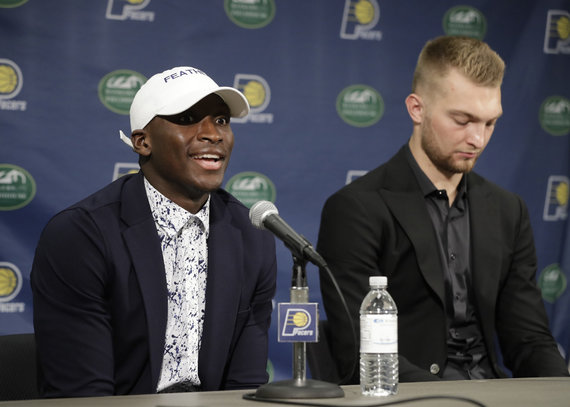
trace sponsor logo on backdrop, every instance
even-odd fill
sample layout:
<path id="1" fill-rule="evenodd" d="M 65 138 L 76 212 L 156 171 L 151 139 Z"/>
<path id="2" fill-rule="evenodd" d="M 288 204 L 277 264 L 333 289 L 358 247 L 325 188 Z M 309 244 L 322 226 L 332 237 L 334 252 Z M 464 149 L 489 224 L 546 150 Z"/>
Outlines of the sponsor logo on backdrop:
<path id="1" fill-rule="evenodd" d="M 301 304 L 295 303 L 278 303 L 278 323 L 279 329 L 278 342 L 315 342 L 318 340 L 317 335 L 318 308 L 316 303 L 305 303 Z"/>
<path id="2" fill-rule="evenodd" d="M 539 111 L 539 118 L 542 128 L 551 135 L 560 136 L 570 134 L 570 101 L 564 97 L 560 96 L 550 96 L 542 104 Z"/>
<path id="3" fill-rule="evenodd" d="M 469 6 L 460 5 L 449 9 L 445 14 L 443 18 L 443 30 L 447 35 L 466 36 L 482 40 L 486 33 L 487 25 L 485 16 L 477 9 Z"/>
<path id="4" fill-rule="evenodd" d="M 270 23 L 274 19 L 276 8 L 274 0 L 224 0 L 224 8 L 227 15 L 232 22 L 240 27 L 250 29 L 255 29 L 263 27 Z"/>
<path id="5" fill-rule="evenodd" d="M 336 105 L 337 111 L 340 117 L 347 123 L 353 126 L 360 127 L 367 127 L 372 125 L 379 121 L 383 115 L 384 111 L 384 102 L 379 92 L 370 86 L 358 84 L 347 87 L 337 97 Z"/>
<path id="6" fill-rule="evenodd" d="M 34 179 L 29 172 L 19 166 L 8 164 L 0 164 L 0 211 L 16 210 L 25 206 L 32 201 L 36 193 L 36 184 Z"/>
<path id="7" fill-rule="evenodd" d="M 22 275 L 19 269 L 14 264 L 7 262 L 0 262 L 0 313 L 24 312 L 25 308 L 25 303 L 19 302 L 11 302 L 19 293 L 22 287 L 23 283 Z"/>
<path id="8" fill-rule="evenodd" d="M 366 174 L 369 171 L 363 170 L 350 170 L 347 172 L 346 181 L 346 185 L 350 184 L 352 182 L 362 176 Z"/>
<path id="9" fill-rule="evenodd" d="M 14 100 L 21 90 L 23 86 L 23 75 L 18 65 L 9 59 L 4 59 L 0 58 L 0 110 L 8 110 L 13 111 L 17 110 L 21 111 L 25 111 L 28 103 L 25 101 Z"/>
<path id="10" fill-rule="evenodd" d="M 140 73 L 130 70 L 116 70 L 104 76 L 99 83 L 98 88 L 98 93 L 100 101 L 110 110 L 119 114 L 128 115 L 133 98 L 142 85 L 146 82 L 147 78 Z"/>
<path id="11" fill-rule="evenodd" d="M 567 285 L 567 280 L 559 264 L 551 264 L 542 270 L 538 279 L 538 285 L 541 290 L 543 299 L 549 303 L 553 303 L 565 292 Z"/>
<path id="12" fill-rule="evenodd" d="M 11 8 L 20 6 L 28 1 L 29 0 L 0 0 L 0 8 Z"/>
<path id="13" fill-rule="evenodd" d="M 112 179 L 113 181 L 125 175 L 130 174 L 138 173 L 140 169 L 138 163 L 127 163 L 117 162 L 119 163 L 115 163 L 113 174 L 113 178 Z"/>
<path id="14" fill-rule="evenodd" d="M 150 11 L 141 11 L 146 8 L 150 2 L 150 0 L 108 0 L 106 15 L 106 19 L 119 20 L 123 20 L 150 21 L 150 22 L 154 21 L 155 13 Z"/>
<path id="15" fill-rule="evenodd" d="M 354 40 L 362 39 L 367 40 L 382 40 L 382 32 L 374 29 L 378 23 L 380 16 L 380 9 L 377 0 L 346 0 L 341 26 L 340 35 L 341 39 Z"/>
<path id="16" fill-rule="evenodd" d="M 570 180 L 567 176 L 559 175 L 552 175 L 548 178 L 548 182 L 543 217 L 543 221 L 555 221 L 567 219 L 568 213 L 569 188 Z"/>
<path id="17" fill-rule="evenodd" d="M 258 75 L 248 74 L 235 74 L 233 87 L 241 91 L 245 96 L 250 106 L 250 112 L 245 118 L 232 118 L 231 123 L 244 123 L 248 122 L 257 123 L 273 123 L 273 114 L 264 112 L 271 100 L 271 95 L 270 88 L 265 79 Z"/>
<path id="18" fill-rule="evenodd" d="M 570 54 L 570 14 L 568 11 L 560 10 L 549 10 L 547 14 L 546 28 L 544 44 L 544 53 L 551 54 Z"/>
<path id="19" fill-rule="evenodd" d="M 251 208 L 256 201 L 265 200 L 275 203 L 276 189 L 272 181 L 266 176 L 260 173 L 254 172 L 241 172 L 230 178 L 226 184 L 225 189 L 243 203 L 246 207 Z"/>

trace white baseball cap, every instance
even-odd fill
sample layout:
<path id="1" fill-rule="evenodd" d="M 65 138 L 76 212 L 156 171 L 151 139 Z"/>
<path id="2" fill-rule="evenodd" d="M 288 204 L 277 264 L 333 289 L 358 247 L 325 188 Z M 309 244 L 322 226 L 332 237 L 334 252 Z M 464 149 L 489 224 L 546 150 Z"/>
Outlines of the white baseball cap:
<path id="1" fill-rule="evenodd" d="M 154 75 L 137 91 L 130 108 L 130 117 L 131 131 L 142 129 L 157 115 L 174 115 L 185 111 L 205 97 L 213 93 L 219 95 L 229 107 L 231 117 L 241 118 L 249 114 L 249 104 L 244 95 L 236 89 L 231 87 L 219 87 L 207 74 L 196 68 L 184 66 L 173 68 Z M 121 140 L 132 148 L 131 139 L 119 130 Z"/>

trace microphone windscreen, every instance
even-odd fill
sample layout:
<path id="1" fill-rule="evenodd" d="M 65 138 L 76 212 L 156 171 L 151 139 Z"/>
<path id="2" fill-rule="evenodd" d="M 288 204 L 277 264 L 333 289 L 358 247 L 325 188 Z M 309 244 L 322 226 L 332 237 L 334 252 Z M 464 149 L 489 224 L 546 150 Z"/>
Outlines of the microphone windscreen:
<path id="1" fill-rule="evenodd" d="M 250 221 L 252 222 L 253 226 L 259 229 L 266 229 L 263 223 L 265 218 L 270 214 L 274 214 L 278 215 L 278 211 L 276 207 L 272 202 L 268 201 L 257 201 L 251 208 L 249 214 Z"/>

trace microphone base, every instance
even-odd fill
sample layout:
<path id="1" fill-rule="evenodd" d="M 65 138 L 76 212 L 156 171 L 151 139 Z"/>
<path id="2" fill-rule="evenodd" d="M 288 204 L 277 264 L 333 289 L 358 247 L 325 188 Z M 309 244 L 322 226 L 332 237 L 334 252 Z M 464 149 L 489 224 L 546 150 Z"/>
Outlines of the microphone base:
<path id="1" fill-rule="evenodd" d="M 265 384 L 259 387 L 255 393 L 255 399 L 299 399 L 322 398 L 335 398 L 344 397 L 344 391 L 337 384 L 310 379 L 289 379 Z"/>

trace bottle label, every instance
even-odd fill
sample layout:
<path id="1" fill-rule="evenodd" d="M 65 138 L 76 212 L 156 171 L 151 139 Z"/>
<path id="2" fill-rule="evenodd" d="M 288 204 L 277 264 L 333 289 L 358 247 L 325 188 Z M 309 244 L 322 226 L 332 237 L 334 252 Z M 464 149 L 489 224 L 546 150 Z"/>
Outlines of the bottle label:
<path id="1" fill-rule="evenodd" d="M 360 330 L 361 334 L 360 347 L 360 353 L 398 353 L 397 328 L 397 315 L 391 314 L 365 314 L 360 316 Z"/>

